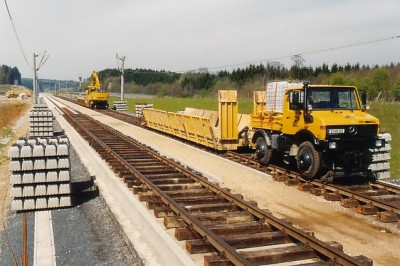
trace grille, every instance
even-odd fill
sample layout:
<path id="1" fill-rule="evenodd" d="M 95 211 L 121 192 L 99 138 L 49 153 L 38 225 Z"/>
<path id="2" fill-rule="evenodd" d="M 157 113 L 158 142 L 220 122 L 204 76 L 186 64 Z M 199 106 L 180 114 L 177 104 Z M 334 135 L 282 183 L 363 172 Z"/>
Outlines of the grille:
<path id="1" fill-rule="evenodd" d="M 341 134 L 332 135 L 328 134 L 327 135 L 328 138 L 333 137 L 339 137 L 337 136 L 344 137 L 349 137 L 353 138 L 364 137 L 374 137 L 377 135 L 378 125 L 353 125 L 349 126 L 331 126 L 327 127 L 327 133 L 329 129 L 345 129 L 345 133 Z"/>

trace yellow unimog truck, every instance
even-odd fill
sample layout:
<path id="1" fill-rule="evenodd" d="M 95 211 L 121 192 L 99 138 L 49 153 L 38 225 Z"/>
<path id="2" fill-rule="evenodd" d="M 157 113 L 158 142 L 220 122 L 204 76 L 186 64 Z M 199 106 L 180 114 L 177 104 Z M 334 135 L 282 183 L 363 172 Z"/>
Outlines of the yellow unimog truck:
<path id="1" fill-rule="evenodd" d="M 274 82 L 267 85 L 265 93 L 265 103 L 255 101 L 255 107 L 251 119 L 251 127 L 254 131 L 252 138 L 255 148 L 255 153 L 260 163 L 267 165 L 273 156 L 280 156 L 288 163 L 292 162 L 296 164 L 299 171 L 303 178 L 308 179 L 318 177 L 328 181 L 342 177 L 349 178 L 359 176 L 374 180 L 378 178 L 371 168 L 373 151 L 381 149 L 385 146 L 385 140 L 379 136 L 379 120 L 367 112 L 366 97 L 365 91 L 360 93 L 355 86 L 310 85 L 307 83 Z M 382 172 L 387 165 L 382 165 L 382 169 L 374 169 Z"/>
<path id="2" fill-rule="evenodd" d="M 91 82 L 86 88 L 85 95 L 83 96 L 79 96 L 77 99 L 83 103 L 86 107 L 93 109 L 108 109 L 109 107 L 109 93 L 101 90 L 101 84 L 98 75 L 96 71 L 93 71 L 91 75 Z"/>
<path id="3" fill-rule="evenodd" d="M 150 108 L 143 109 L 143 116 L 146 126 L 196 143 L 217 150 L 234 150 L 243 148 L 254 149 L 255 156 L 260 164 L 267 165 L 274 156 L 280 161 L 295 165 L 304 179 L 320 178 L 328 183 L 337 178 L 345 178 L 362 177 L 371 180 L 389 178 L 390 145 L 385 142 L 391 140 L 390 134 L 379 134 L 379 120 L 368 113 L 365 92 L 359 93 L 356 87 L 348 86 L 310 85 L 306 83 L 294 83 L 284 81 L 269 83 L 265 91 L 255 91 L 252 115 L 238 113 L 237 91 L 227 90 L 218 91 L 218 111 L 214 111 L 186 108 L 183 112 L 175 113 Z"/>

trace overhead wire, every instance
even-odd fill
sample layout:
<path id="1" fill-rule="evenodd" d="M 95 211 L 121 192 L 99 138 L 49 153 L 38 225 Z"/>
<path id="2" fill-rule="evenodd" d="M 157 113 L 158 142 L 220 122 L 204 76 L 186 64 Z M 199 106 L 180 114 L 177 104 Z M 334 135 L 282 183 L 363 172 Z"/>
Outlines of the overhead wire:
<path id="1" fill-rule="evenodd" d="M 38 56 L 42 54 L 43 54 L 41 60 L 38 65 L 36 70 L 39 70 L 45 63 L 49 57 L 50 55 L 45 54 L 48 52 L 46 51 L 43 52 L 37 55 Z"/>
<path id="2" fill-rule="evenodd" d="M 208 70 L 213 70 L 236 67 L 240 66 L 247 65 L 255 64 L 261 62 L 269 62 L 289 58 L 296 56 L 308 55 L 331 51 L 365 45 L 390 40 L 399 39 L 400 35 L 393 36 L 379 39 L 378 39 L 361 42 L 350 44 L 333 47 L 311 51 L 294 54 L 276 57 L 274 58 L 265 59 L 242 63 L 238 63 L 227 65 L 207 67 Z M 6 0 L 4 0 L 5 5 L 16 37 L 21 51 L 25 60 L 26 64 L 31 68 L 32 68 L 29 63 L 26 56 L 20 39 L 18 34 L 14 23 Z M 39 65 L 38 69 L 45 63 L 49 56 L 45 52 Z M 174 72 L 180 73 L 193 72 L 199 69 L 190 69 L 192 70 L 176 71 Z"/>
<path id="3" fill-rule="evenodd" d="M 165 73 L 183 73 L 196 72 L 200 70 L 198 69 L 204 68 L 208 70 L 224 69 L 242 66 L 247 65 L 256 64 L 264 62 L 273 62 L 277 60 L 283 60 L 281 59 L 291 58 L 295 56 L 299 56 L 315 54 L 347 48 L 355 47 L 380 42 L 397 39 L 400 39 L 400 35 L 396 35 L 394 36 L 366 41 L 350 44 L 327 48 L 311 51 L 281 56 L 267 59 L 263 59 L 249 62 L 218 66 L 210 67 L 200 67 L 195 69 L 175 71 L 165 71 Z M 140 69 L 140 70 L 137 69 L 132 71 L 133 72 L 136 74 L 143 73 L 151 73 L 156 71 L 150 70 L 148 71 Z M 127 72 L 131 71 L 128 68 Z"/>
<path id="4" fill-rule="evenodd" d="M 378 39 L 361 42 L 350 44 L 333 47 L 306 52 L 287 55 L 271 58 L 254 61 L 243 63 L 239 63 L 227 65 L 218 66 L 210 67 L 204 67 L 208 70 L 212 70 L 223 69 L 242 66 L 246 65 L 257 64 L 261 62 L 268 62 L 290 58 L 294 56 L 299 56 L 308 55 L 338 50 L 341 49 L 348 48 L 365 45 L 380 42 L 397 39 L 400 39 L 400 35 L 395 35 L 397 36 L 394 36 Z M 172 71 L 172 72 L 178 73 L 182 73 L 195 72 L 202 68 L 198 68 L 196 69 L 176 71 Z M 145 71 L 140 71 L 142 72 L 134 72 L 137 73 L 149 73 Z M 171 72 L 171 71 L 167 71 L 167 72 Z"/>
<path id="5" fill-rule="evenodd" d="M 15 34 L 21 51 L 26 63 L 30 69 L 31 68 L 32 68 L 28 61 L 26 56 L 20 39 L 18 34 L 10 12 L 7 2 L 7 0 L 4 0 L 5 5 L 11 22 L 13 29 L 13 30 Z"/>
<path id="6" fill-rule="evenodd" d="M 256 64 L 260 62 L 269 62 L 283 59 L 290 58 L 294 56 L 298 56 L 315 54 L 324 52 L 333 51 L 341 49 L 348 48 L 365 45 L 380 42 L 391 40 L 398 39 L 400 38 L 400 35 L 395 35 L 397 36 L 394 36 L 383 38 L 372 40 L 361 42 L 350 44 L 333 47 L 322 49 L 311 51 L 299 53 L 288 55 L 281 56 L 272 58 L 253 61 L 249 62 L 226 65 L 219 66 L 209 67 L 206 69 L 212 70 L 223 69 L 241 66 L 246 65 Z M 182 73 L 195 71 L 197 70 L 191 69 L 193 70 L 183 71 L 176 71 Z"/>

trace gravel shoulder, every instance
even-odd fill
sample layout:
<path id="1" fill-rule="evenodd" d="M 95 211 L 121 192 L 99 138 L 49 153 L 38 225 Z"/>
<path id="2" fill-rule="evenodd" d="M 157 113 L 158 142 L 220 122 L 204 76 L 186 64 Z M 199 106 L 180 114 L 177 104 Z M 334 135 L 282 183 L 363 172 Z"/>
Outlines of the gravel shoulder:
<path id="1" fill-rule="evenodd" d="M 274 181 L 267 175 L 254 172 L 220 158 L 187 146 L 165 137 L 154 134 L 119 122 L 111 118 L 95 115 L 96 118 L 118 129 L 122 132 L 151 146 L 167 156 L 182 162 L 218 182 L 221 186 L 229 188 L 235 193 L 242 194 L 246 199 L 256 201 L 261 208 L 271 210 L 276 216 L 290 219 L 296 226 L 309 229 L 315 233 L 316 237 L 324 241 L 336 241 L 342 244 L 345 252 L 354 256 L 362 254 L 374 260 L 374 265 L 396 265 L 400 260 L 400 252 L 397 247 L 400 246 L 399 230 L 393 226 L 387 226 L 377 221 L 375 217 L 365 216 L 341 207 L 339 203 L 325 201 L 324 199 L 297 190 L 297 188 L 289 187 Z"/>
<path id="2" fill-rule="evenodd" d="M 76 191 L 86 189 L 78 198 L 73 196 L 73 202 L 77 203 L 77 207 L 51 210 L 53 231 L 56 255 L 56 263 L 60 265 L 143 265 L 142 261 L 132 249 L 127 246 L 123 237 L 110 212 L 100 196 L 87 190 L 87 186 L 91 182 L 91 178 L 72 146 L 70 150 L 71 155 L 70 159 L 71 169 L 72 188 Z M 8 150 L 11 144 L 15 142 L 20 136 L 25 136 L 29 126 L 28 111 L 31 105 L 29 103 L 22 112 L 13 113 L 8 106 L 8 115 L 14 114 L 14 119 L 8 119 L 7 127 L 19 121 L 15 134 L 11 137 L 1 153 L 0 176 L 0 198 L 2 221 L 0 228 L 0 265 L 18 265 L 20 261 L 22 238 L 22 214 L 11 211 L 10 206 L 11 199 L 9 194 L 11 186 L 9 182 L 10 173 L 9 169 Z M 34 234 L 35 212 L 27 212 L 28 247 L 29 265 L 33 265 L 34 249 Z M 55 121 L 55 131 L 61 130 Z"/>

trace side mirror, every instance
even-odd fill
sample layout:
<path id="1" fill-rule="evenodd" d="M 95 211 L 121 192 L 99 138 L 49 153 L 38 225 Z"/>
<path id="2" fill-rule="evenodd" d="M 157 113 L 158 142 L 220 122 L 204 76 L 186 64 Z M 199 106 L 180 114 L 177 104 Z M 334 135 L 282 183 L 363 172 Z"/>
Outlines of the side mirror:
<path id="1" fill-rule="evenodd" d="M 367 104 L 367 94 L 365 90 L 361 90 L 363 91 L 359 91 L 361 99 L 362 105 L 361 109 L 364 110 L 368 110 L 369 108 L 369 106 Z"/>

